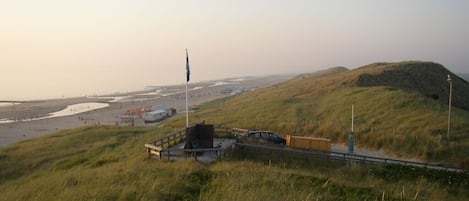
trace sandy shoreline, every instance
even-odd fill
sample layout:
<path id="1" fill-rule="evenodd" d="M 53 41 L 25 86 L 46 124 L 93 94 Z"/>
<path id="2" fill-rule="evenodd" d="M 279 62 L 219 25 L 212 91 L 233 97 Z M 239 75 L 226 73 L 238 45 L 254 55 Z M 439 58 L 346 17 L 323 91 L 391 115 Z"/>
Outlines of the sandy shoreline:
<path id="1" fill-rule="evenodd" d="M 122 122 L 118 116 L 130 109 L 134 108 L 154 106 L 164 106 L 176 108 L 179 113 L 185 112 L 185 93 L 176 93 L 160 94 L 156 93 L 158 89 L 151 91 L 126 93 L 118 95 L 124 97 L 132 97 L 133 99 L 117 102 L 113 102 L 113 97 L 87 97 L 63 99 L 24 102 L 18 105 L 6 106 L 0 107 L 0 119 L 11 118 L 34 118 L 48 115 L 50 113 L 65 109 L 68 105 L 92 102 L 109 103 L 109 107 L 69 116 L 24 122 L 6 123 L 0 125 L 0 146 L 5 146 L 13 143 L 58 131 L 59 130 L 74 128 L 92 124 L 114 124 Z M 292 76 L 270 76 L 236 80 L 234 81 L 229 79 L 220 81 L 196 83 L 189 85 L 189 103 L 191 107 L 205 102 L 232 95 L 225 92 L 235 89 L 243 89 L 249 91 L 254 89 L 268 86 L 288 79 Z M 165 89 L 169 91 L 179 92 L 184 92 L 186 85 L 169 86 L 159 87 L 159 89 Z"/>

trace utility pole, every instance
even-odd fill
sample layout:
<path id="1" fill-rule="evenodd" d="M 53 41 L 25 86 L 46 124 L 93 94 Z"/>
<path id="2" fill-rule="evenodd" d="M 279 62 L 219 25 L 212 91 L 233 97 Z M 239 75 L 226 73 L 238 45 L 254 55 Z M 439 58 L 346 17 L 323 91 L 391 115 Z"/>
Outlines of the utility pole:
<path id="1" fill-rule="evenodd" d="M 448 144 L 450 141 L 451 125 L 451 113 L 452 97 L 452 79 L 450 75 L 448 73 L 447 78 L 448 76 L 447 80 L 449 83 L 449 95 L 448 112 L 448 123 L 447 138 Z"/>

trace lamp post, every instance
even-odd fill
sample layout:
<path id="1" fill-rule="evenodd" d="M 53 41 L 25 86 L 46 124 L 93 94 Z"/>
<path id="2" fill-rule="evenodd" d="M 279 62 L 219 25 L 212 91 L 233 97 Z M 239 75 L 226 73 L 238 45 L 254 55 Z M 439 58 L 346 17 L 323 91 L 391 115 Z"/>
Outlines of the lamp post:
<path id="1" fill-rule="evenodd" d="M 448 123 L 447 138 L 448 144 L 450 141 L 451 124 L 451 113 L 452 97 L 452 79 L 450 75 L 448 73 L 447 78 L 448 76 L 447 80 L 449 83 L 449 99 L 448 108 L 449 106 L 448 113 Z"/>
<path id="2" fill-rule="evenodd" d="M 351 132 L 349 134 L 349 145 L 348 150 L 349 154 L 353 154 L 354 152 L 354 140 L 355 142 L 354 135 L 354 105 L 352 105 L 352 121 Z"/>

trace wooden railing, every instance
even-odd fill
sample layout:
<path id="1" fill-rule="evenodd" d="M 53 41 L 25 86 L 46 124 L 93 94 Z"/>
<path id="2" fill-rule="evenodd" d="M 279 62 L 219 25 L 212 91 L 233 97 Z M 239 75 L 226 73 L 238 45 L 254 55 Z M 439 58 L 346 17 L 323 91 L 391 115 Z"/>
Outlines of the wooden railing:
<path id="1" fill-rule="evenodd" d="M 235 138 L 241 135 L 246 134 L 250 130 L 238 128 L 222 128 L 218 127 L 220 128 L 215 128 L 215 132 L 217 137 L 234 138 Z"/>
<path id="2" fill-rule="evenodd" d="M 193 157 L 197 159 L 197 154 L 204 152 L 210 152 L 211 154 L 215 153 L 217 157 L 223 157 L 227 155 L 232 152 L 233 147 L 221 148 L 195 149 L 169 148 L 185 140 L 186 136 L 185 130 L 180 130 L 180 131 L 164 136 L 146 144 L 145 145 L 146 150 L 147 148 L 148 157 L 156 156 L 160 159 L 164 158 L 170 159 L 172 155 L 173 156 L 178 155 L 183 155 L 187 157 Z M 249 131 L 245 129 L 233 128 L 215 128 L 215 135 L 218 137 L 231 138 L 235 138 L 240 135 Z"/>
<path id="3" fill-rule="evenodd" d="M 166 159 L 171 160 L 171 159 L 184 157 L 185 158 L 193 158 L 197 160 L 199 160 L 200 159 L 199 154 L 208 152 L 212 157 L 212 158 L 216 158 L 218 159 L 223 158 L 227 156 L 234 150 L 234 146 L 228 146 L 230 147 L 220 148 L 210 148 L 194 149 L 172 148 L 162 149 L 158 155 L 160 159 Z"/>
<path id="4" fill-rule="evenodd" d="M 172 134 L 159 138 L 149 143 L 145 144 L 145 148 L 147 149 L 148 157 L 152 157 L 150 156 L 155 155 L 158 156 L 161 160 L 162 156 L 162 152 L 166 150 L 165 149 L 175 145 L 185 140 L 186 135 L 184 130 L 182 130 Z"/>

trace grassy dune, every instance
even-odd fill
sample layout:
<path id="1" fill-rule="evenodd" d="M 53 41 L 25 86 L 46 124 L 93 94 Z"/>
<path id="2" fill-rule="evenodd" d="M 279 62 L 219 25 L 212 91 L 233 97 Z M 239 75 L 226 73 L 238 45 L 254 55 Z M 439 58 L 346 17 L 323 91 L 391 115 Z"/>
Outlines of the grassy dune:
<path id="1" fill-rule="evenodd" d="M 210 164 L 205 164 L 191 160 L 171 162 L 148 159 L 143 144 L 158 136 L 166 134 L 171 131 L 163 128 L 90 127 L 61 131 L 61 132 L 19 143 L 0 149 L 0 200 L 159 200 L 165 201 L 176 200 L 198 200 L 202 201 L 219 200 L 393 200 L 465 200 L 469 194 L 469 176 L 453 173 L 419 170 L 409 168 L 350 165 L 346 163 L 298 159 L 287 156 L 273 156 L 268 153 L 237 152 L 229 158 Z"/>
<path id="2" fill-rule="evenodd" d="M 300 158 L 257 152 L 239 151 L 222 161 L 206 164 L 191 160 L 179 161 L 161 161 L 148 158 L 143 145 L 153 139 L 184 127 L 186 121 L 182 118 L 167 122 L 164 127 L 149 127 L 145 128 L 104 126 L 86 127 L 63 131 L 0 148 L 0 200 L 184 200 L 337 200 L 466 200 L 469 196 L 469 176 L 465 174 L 396 166 L 371 166 Z M 344 143 L 350 128 L 350 106 L 355 105 L 357 143 L 361 146 L 385 150 L 392 154 L 418 157 L 432 161 L 457 164 L 467 168 L 469 161 L 469 111 L 455 108 L 452 138 L 450 145 L 445 144 L 447 108 L 441 101 L 425 93 L 388 86 L 378 86 L 360 87 L 354 84 L 361 72 L 339 70 L 319 75 L 303 75 L 287 82 L 233 97 L 221 99 L 202 105 L 191 116 L 191 122 L 203 121 L 220 126 L 273 130 L 283 134 L 289 133 L 297 135 L 328 137 Z"/>
<path id="3" fill-rule="evenodd" d="M 0 150 L 0 200 L 134 200 L 132 197 L 153 200 L 157 192 L 155 186 L 162 186 L 167 180 L 154 180 L 161 175 L 169 180 L 172 173 L 190 171 L 191 166 L 179 165 L 173 168 L 170 163 L 145 163 L 146 154 L 142 144 L 159 135 L 166 133 L 165 129 L 149 128 L 88 127 L 77 129 L 69 130 L 8 146 Z M 141 189 L 147 189 L 143 197 Z"/>
<path id="4" fill-rule="evenodd" d="M 308 136 L 326 137 L 341 142 L 346 142 L 348 133 L 351 129 L 351 106 L 355 105 L 355 122 L 356 142 L 359 146 L 377 149 L 383 149 L 389 153 L 397 156 L 416 157 L 425 160 L 442 163 L 449 163 L 463 167 L 469 168 L 469 111 L 453 107 L 451 142 L 449 146 L 446 142 L 447 128 L 447 106 L 429 95 L 420 92 L 388 86 L 380 86 L 360 87 L 353 84 L 364 73 L 375 73 L 385 70 L 372 68 L 369 72 L 360 67 L 357 71 L 338 72 L 319 76 L 309 75 L 300 76 L 295 79 L 263 89 L 233 97 L 217 100 L 201 106 L 190 118 L 194 122 L 203 120 L 221 126 L 278 131 L 281 134 L 290 134 Z M 180 127 L 185 124 L 182 119 L 169 123 L 170 127 Z"/>

